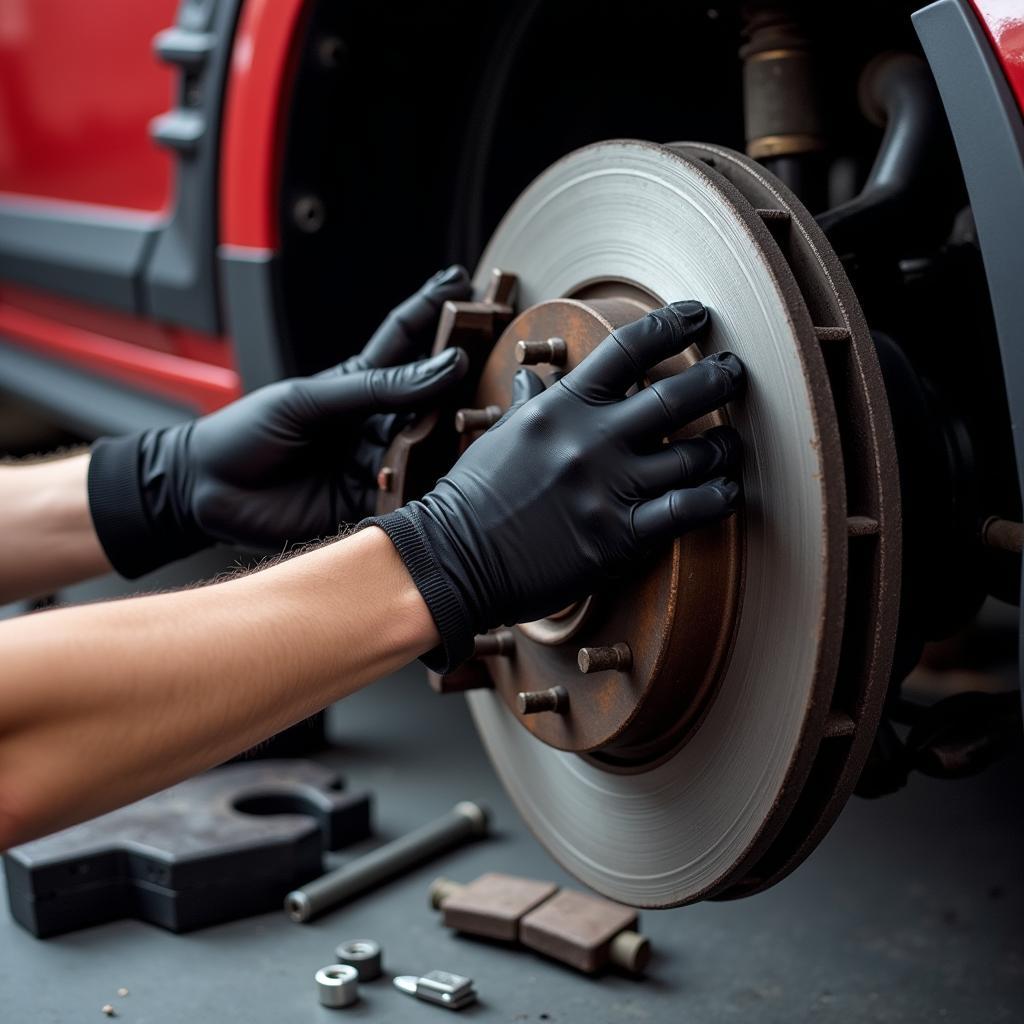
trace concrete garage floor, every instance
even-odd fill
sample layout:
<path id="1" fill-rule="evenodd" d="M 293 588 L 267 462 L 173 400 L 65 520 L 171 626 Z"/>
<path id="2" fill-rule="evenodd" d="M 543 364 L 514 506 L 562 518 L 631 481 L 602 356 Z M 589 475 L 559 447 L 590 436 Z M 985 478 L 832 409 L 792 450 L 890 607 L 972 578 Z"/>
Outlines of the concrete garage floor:
<path id="1" fill-rule="evenodd" d="M 58 1022 L 102 1020 L 101 1005 L 113 1003 L 121 1019 L 148 1024 L 193 1020 L 225 1022 L 442 1021 L 449 1011 L 410 999 L 382 979 L 364 986 L 360 1005 L 335 1012 L 318 1006 L 312 977 L 340 940 L 370 936 L 382 942 L 388 973 L 414 973 L 443 967 L 475 978 L 481 1004 L 462 1013 L 471 1021 L 631 1022 L 957 1022 L 1021 1021 L 1024 1011 L 1024 762 L 1007 763 L 986 775 L 954 784 L 918 778 L 901 794 L 877 802 L 853 801 L 821 848 L 794 875 L 766 894 L 746 900 L 641 915 L 657 953 L 646 981 L 607 976 L 594 981 L 525 951 L 513 952 L 449 934 L 426 904 L 427 885 L 438 873 L 466 881 L 489 869 L 570 881 L 527 833 L 505 798 L 481 750 L 462 698 L 433 696 L 414 667 L 332 709 L 331 727 L 338 749 L 319 756 L 376 797 L 377 843 L 444 812 L 459 798 L 480 798 L 490 803 L 499 835 L 455 852 L 303 927 L 277 912 L 179 937 L 135 921 L 119 922 L 44 941 L 33 939 L 0 910 L 0 1020 Z"/>

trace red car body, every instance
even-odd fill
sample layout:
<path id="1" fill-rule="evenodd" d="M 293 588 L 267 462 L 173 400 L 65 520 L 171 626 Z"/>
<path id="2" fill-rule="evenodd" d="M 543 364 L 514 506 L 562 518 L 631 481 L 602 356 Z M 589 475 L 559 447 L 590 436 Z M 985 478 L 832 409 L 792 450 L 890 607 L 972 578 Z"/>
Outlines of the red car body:
<path id="1" fill-rule="evenodd" d="M 272 365 L 246 373 L 240 322 L 250 313 L 246 290 L 232 289 L 224 267 L 258 268 L 274 258 L 280 246 L 278 214 L 289 99 L 305 21 L 313 4 L 305 0 L 156 0 L 141 5 L 114 0 L 0 0 L 0 339 L 8 350 L 115 385 L 119 391 L 165 403 L 176 413 L 209 411 L 275 374 Z M 172 268 L 162 286 L 137 275 L 125 290 L 90 285 L 88 267 L 47 274 L 48 249 L 36 252 L 31 219 L 38 214 L 57 234 L 63 217 L 79 226 L 101 221 L 109 235 L 136 237 L 143 256 L 182 249 L 195 242 L 197 256 L 191 277 Z M 1015 97 L 1017 118 L 1024 107 L 1024 8 L 1019 0 L 975 0 L 972 10 Z M 219 130 L 209 139 L 215 186 L 197 237 L 174 233 L 197 153 L 188 144 L 194 103 L 219 111 Z M 225 55 L 223 74 L 210 76 L 211 51 L 196 56 L 211 34 Z M 70 417 L 87 432 L 111 427 L 105 415 Z M 25 393 L 60 414 L 62 397 Z M 12 384 L 0 368 L 0 385 L 23 392 L 24 371 Z M 176 25 L 178 36 L 158 35 Z M 207 90 L 199 102 L 189 90 Z"/>

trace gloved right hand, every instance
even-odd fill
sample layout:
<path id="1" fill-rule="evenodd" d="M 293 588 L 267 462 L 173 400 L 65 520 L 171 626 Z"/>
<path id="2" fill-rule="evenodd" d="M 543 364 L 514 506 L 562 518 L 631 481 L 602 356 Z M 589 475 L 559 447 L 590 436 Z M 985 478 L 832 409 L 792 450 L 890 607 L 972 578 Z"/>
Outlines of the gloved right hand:
<path id="1" fill-rule="evenodd" d="M 510 625 L 543 617 L 590 593 L 664 542 L 681 533 L 724 518 L 734 510 L 739 486 L 719 476 L 739 459 L 739 437 L 730 427 L 715 428 L 702 436 L 666 444 L 666 436 L 739 395 L 745 382 L 742 364 L 731 352 L 710 356 L 684 372 L 624 397 L 647 370 L 698 340 L 707 331 L 708 313 L 699 302 L 674 303 L 610 334 L 593 353 L 546 391 L 537 377 L 524 368 L 516 373 L 512 406 L 503 418 L 469 447 L 446 477 L 427 496 L 385 516 L 363 521 L 388 533 L 430 610 L 443 642 L 423 660 L 434 670 L 447 673 L 471 655 L 474 635 L 503 624 Z"/>

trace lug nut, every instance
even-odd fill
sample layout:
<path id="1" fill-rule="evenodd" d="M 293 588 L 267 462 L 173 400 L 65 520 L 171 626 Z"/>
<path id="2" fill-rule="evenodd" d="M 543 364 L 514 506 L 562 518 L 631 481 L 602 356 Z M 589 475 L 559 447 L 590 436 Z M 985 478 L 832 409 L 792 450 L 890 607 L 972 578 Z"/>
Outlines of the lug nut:
<path id="1" fill-rule="evenodd" d="M 579 670 L 586 675 L 598 671 L 614 670 L 627 671 L 632 667 L 632 654 L 629 645 L 623 641 L 609 646 L 593 647 L 584 647 L 579 650 L 577 659 Z"/>
<path id="2" fill-rule="evenodd" d="M 545 690 L 526 692 L 519 692 L 518 697 L 518 706 L 521 714 L 528 715 L 544 712 L 553 712 L 559 714 L 564 714 L 568 711 L 569 697 L 568 691 L 563 686 L 556 686 Z"/>
<path id="3" fill-rule="evenodd" d="M 490 405 L 482 409 L 459 409 L 455 415 L 455 430 L 461 434 L 487 430 L 497 422 L 503 414 L 501 408 L 495 405 Z"/>
<path id="4" fill-rule="evenodd" d="M 476 636 L 474 640 L 474 657 L 508 656 L 513 653 L 515 640 L 512 630 L 500 630 L 495 632 Z"/>
<path id="5" fill-rule="evenodd" d="M 385 466 L 380 468 L 377 477 L 377 483 L 378 489 L 382 492 L 390 492 L 393 486 L 394 474 L 394 468 Z"/>
<path id="6" fill-rule="evenodd" d="M 547 364 L 558 366 L 565 365 L 568 357 L 566 342 L 561 338 L 553 337 L 542 341 L 522 340 L 518 341 L 515 347 L 515 358 L 518 363 L 524 365 Z"/>

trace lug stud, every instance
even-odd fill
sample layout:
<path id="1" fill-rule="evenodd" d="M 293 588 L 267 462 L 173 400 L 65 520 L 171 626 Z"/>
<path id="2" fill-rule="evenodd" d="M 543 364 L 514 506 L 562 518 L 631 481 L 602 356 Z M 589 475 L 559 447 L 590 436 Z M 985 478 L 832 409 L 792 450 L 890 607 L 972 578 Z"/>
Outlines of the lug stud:
<path id="1" fill-rule="evenodd" d="M 474 640 L 474 657 L 510 656 L 514 650 L 515 642 L 514 633 L 510 630 L 499 630 L 495 632 L 476 636 Z"/>
<path id="2" fill-rule="evenodd" d="M 457 668 L 449 674 L 441 675 L 431 671 L 427 673 L 429 686 L 438 694 L 464 693 L 472 690 L 493 688 L 493 683 L 485 665 L 481 662 L 470 660 Z"/>
<path id="3" fill-rule="evenodd" d="M 521 714 L 526 715 L 536 714 L 542 712 L 553 712 L 559 714 L 564 714 L 568 711 L 569 699 L 568 691 L 563 686 L 556 686 L 545 690 L 526 692 L 519 692 L 518 697 L 518 707 Z"/>
<path id="4" fill-rule="evenodd" d="M 499 420 L 503 413 L 500 407 L 492 404 L 482 409 L 459 409 L 455 415 L 455 430 L 461 434 L 487 430 Z"/>
<path id="5" fill-rule="evenodd" d="M 542 341 L 522 340 L 518 341 L 515 347 L 515 358 L 518 363 L 524 365 L 547 364 L 558 366 L 563 366 L 567 361 L 568 355 L 566 343 L 562 338 L 554 337 Z"/>
<path id="6" fill-rule="evenodd" d="M 577 659 L 579 670 L 585 674 L 601 671 L 611 670 L 628 671 L 632 666 L 632 654 L 629 645 L 623 641 L 609 646 L 591 647 L 584 647 L 579 650 Z"/>

